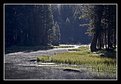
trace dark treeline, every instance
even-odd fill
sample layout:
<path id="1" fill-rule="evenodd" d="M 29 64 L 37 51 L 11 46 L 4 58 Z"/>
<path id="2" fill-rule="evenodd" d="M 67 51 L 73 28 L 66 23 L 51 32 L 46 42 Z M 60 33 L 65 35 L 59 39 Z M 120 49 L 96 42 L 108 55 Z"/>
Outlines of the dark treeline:
<path id="1" fill-rule="evenodd" d="M 44 45 L 55 44 L 55 42 L 57 46 L 59 38 L 59 35 L 60 31 L 57 22 L 54 21 L 50 5 L 6 5 L 5 8 L 5 43 L 6 47 L 14 45 L 23 46 L 29 46 Z"/>
<path id="2" fill-rule="evenodd" d="M 91 45 L 91 51 L 95 51 L 103 49 L 110 50 L 112 50 L 116 48 L 116 5 L 98 5 L 94 7 L 94 13 L 91 15 L 93 15 L 94 23 L 94 29 L 93 27 L 94 33 Z"/>
<path id="3" fill-rule="evenodd" d="M 46 46 L 51 45 L 59 45 L 59 43 L 71 43 L 77 44 L 75 43 L 87 44 L 91 43 L 91 44 L 90 48 L 92 52 L 95 51 L 103 49 L 112 50 L 116 48 L 116 5 L 67 5 L 6 5 L 5 8 L 5 46 L 7 47 L 16 45 L 19 46 L 38 46 L 42 45 Z M 86 30 L 88 34 L 92 34 L 92 41 L 89 36 L 85 34 Z"/>

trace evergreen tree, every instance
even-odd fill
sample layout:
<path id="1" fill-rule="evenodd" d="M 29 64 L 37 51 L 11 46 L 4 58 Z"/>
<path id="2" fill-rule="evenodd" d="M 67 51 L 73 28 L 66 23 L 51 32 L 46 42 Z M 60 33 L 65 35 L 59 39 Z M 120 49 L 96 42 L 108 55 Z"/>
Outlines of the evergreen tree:
<path id="1" fill-rule="evenodd" d="M 51 45 L 57 45 L 55 46 L 59 45 L 60 35 L 61 37 L 60 32 L 59 26 L 56 21 L 54 25 L 53 25 L 52 29 L 49 30 L 49 40 Z"/>
<path id="2" fill-rule="evenodd" d="M 81 16 L 79 17 L 80 19 L 85 18 L 89 18 L 90 22 L 87 24 L 85 25 L 88 26 L 88 30 L 87 30 L 88 32 L 87 33 L 91 35 L 93 35 L 92 41 L 91 44 L 90 49 L 92 52 L 103 49 L 111 50 L 116 48 L 116 5 L 92 5 L 94 6 L 90 5 L 85 5 L 87 6 L 83 6 L 80 8 L 78 9 L 82 9 L 80 13 Z M 76 8 L 78 8 L 77 6 Z"/>
<path id="3" fill-rule="evenodd" d="M 5 38 L 6 42 L 5 40 L 6 47 L 9 46 L 15 45 L 30 46 L 43 45 L 47 45 L 49 44 L 49 40 L 48 37 L 49 33 L 48 32 L 50 28 L 51 30 L 54 23 L 53 17 L 51 11 L 51 6 L 49 5 L 8 5 L 6 6 L 5 7 L 5 12 L 6 10 L 5 17 L 5 22 L 6 20 L 5 25 L 6 25 L 5 28 L 5 32 L 6 36 Z"/>
<path id="4" fill-rule="evenodd" d="M 94 8 L 93 17 L 94 23 L 93 21 L 94 25 L 93 23 L 94 29 L 93 27 L 94 34 L 93 32 L 93 37 L 90 48 L 92 52 L 103 49 L 108 49 L 106 50 L 115 49 L 116 47 L 116 6 L 114 5 L 96 5 Z"/>

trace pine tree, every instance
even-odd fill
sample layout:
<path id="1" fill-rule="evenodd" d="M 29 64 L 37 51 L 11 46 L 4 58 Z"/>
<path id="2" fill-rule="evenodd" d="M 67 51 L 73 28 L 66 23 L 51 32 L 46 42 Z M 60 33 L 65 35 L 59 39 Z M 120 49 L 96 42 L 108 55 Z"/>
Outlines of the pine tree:
<path id="1" fill-rule="evenodd" d="M 48 32 L 50 28 L 51 30 L 54 23 L 53 17 L 51 11 L 51 6 L 49 5 L 16 5 L 12 6 L 8 5 L 7 7 L 6 5 L 6 11 L 5 15 L 6 21 L 6 30 L 5 28 L 6 36 L 5 34 L 6 38 L 6 46 L 10 46 L 14 45 L 21 46 L 30 46 L 43 45 L 47 45 L 49 44 L 49 40 L 48 37 L 49 33 Z"/>

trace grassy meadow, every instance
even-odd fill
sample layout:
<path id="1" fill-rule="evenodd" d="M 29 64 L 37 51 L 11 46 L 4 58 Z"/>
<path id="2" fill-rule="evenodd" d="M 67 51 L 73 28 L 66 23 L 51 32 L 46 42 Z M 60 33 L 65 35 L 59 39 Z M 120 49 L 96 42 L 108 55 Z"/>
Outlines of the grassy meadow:
<path id="1" fill-rule="evenodd" d="M 70 64 L 74 64 L 79 65 L 77 66 L 83 65 L 88 68 L 91 67 L 92 70 L 100 72 L 103 72 L 116 73 L 116 58 L 102 57 L 101 58 L 99 51 L 98 53 L 94 53 L 90 52 L 89 47 L 81 46 L 83 47 L 80 47 L 76 49 L 69 49 L 70 52 L 56 54 L 52 56 L 38 56 L 37 59 L 38 62 L 52 62 L 57 63 Z"/>

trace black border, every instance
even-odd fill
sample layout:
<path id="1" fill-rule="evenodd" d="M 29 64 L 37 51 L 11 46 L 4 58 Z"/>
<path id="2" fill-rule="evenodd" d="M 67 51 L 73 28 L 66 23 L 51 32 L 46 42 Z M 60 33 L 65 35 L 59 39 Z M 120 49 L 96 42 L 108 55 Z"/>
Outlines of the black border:
<path id="1" fill-rule="evenodd" d="M 1 49 L 0 47 L 0 57 L 1 55 L 0 60 L 0 70 L 1 68 L 0 73 L 1 80 L 0 81 L 4 82 L 2 81 L 4 81 L 3 76 L 3 53 L 4 55 L 3 50 L 3 7 L 4 3 L 54 3 L 52 4 L 61 3 L 68 3 L 66 4 L 71 3 L 73 4 L 76 3 L 74 4 L 79 3 L 77 4 L 82 3 L 117 3 L 118 5 L 118 10 L 119 8 L 119 5 L 120 1 L 118 0 L 1 0 L 0 5 L 0 18 L 1 16 L 0 21 L 0 37 L 2 38 L 0 42 L 1 47 L 0 45 Z M 120 77 L 119 76 L 120 70 L 118 70 L 118 80 L 117 80 L 118 82 Z M 119 21 L 120 13 L 119 15 L 119 10 L 118 11 L 118 22 L 121 22 Z M 119 25 L 118 28 L 118 35 L 120 32 L 119 33 L 120 29 L 119 31 Z M 119 63 L 120 62 L 119 57 L 118 55 L 118 61 Z M 118 50 L 121 50 L 119 48 L 118 46 Z M 114 83 L 112 80 L 111 83 Z M 118 63 L 118 67 L 120 64 Z M 51 81 L 55 81 L 57 80 L 53 80 Z M 74 80 L 70 80 L 71 82 Z M 77 81 L 79 80 L 75 80 L 73 81 Z M 67 81 L 69 80 L 64 80 Z M 44 81 L 46 81 L 45 79 Z M 61 81 L 60 79 L 59 81 Z M 119 56 L 119 53 L 118 54 Z M 32 84 L 32 81 L 31 82 Z"/>

